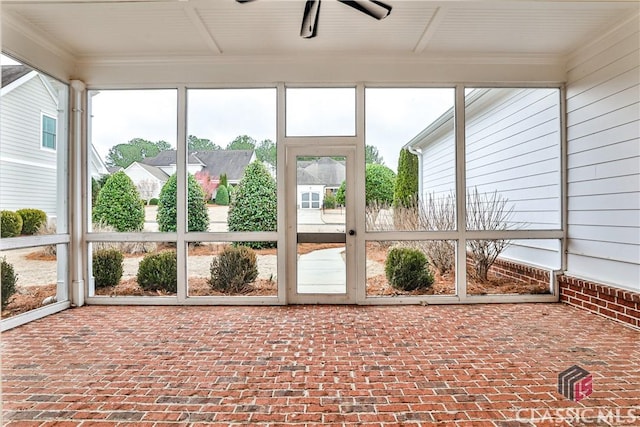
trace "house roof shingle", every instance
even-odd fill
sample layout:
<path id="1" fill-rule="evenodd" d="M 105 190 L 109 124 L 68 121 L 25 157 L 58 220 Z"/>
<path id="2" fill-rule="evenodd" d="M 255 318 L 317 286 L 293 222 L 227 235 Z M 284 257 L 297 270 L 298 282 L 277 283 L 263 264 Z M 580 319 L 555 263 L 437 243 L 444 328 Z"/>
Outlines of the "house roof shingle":
<path id="1" fill-rule="evenodd" d="M 315 161 L 300 163 L 297 172 L 298 184 L 305 185 L 310 185 L 323 184 L 330 187 L 339 187 L 346 177 L 345 163 L 328 157 L 323 157 Z"/>
<path id="2" fill-rule="evenodd" d="M 205 165 L 204 171 L 208 172 L 212 176 L 218 176 L 222 174 L 226 174 L 229 181 L 238 181 L 242 178 L 245 169 L 249 164 L 254 155 L 254 150 L 214 150 L 208 151 L 194 152 L 193 155 L 202 161 Z"/>
<path id="3" fill-rule="evenodd" d="M 170 176 L 158 167 L 142 163 L 138 163 L 141 167 L 147 171 L 156 178 L 163 182 L 167 180 Z"/>
<path id="4" fill-rule="evenodd" d="M 2 75 L 2 87 L 4 87 L 26 75 L 34 70 L 28 66 L 22 65 L 5 65 L 1 67 Z"/>
<path id="5" fill-rule="evenodd" d="M 212 150 L 210 151 L 189 152 L 188 164 L 202 165 L 202 170 L 207 172 L 212 176 L 218 176 L 222 174 L 226 174 L 229 181 L 239 181 L 242 177 L 246 166 L 251 162 L 254 157 L 254 150 Z M 176 150 L 161 151 L 157 156 L 144 159 L 140 164 L 156 167 L 168 166 L 176 164 Z"/>
<path id="6" fill-rule="evenodd" d="M 154 157 L 150 157 L 143 159 L 141 163 L 157 167 L 175 165 L 176 163 L 176 150 L 165 150 L 167 151 L 162 151 Z M 203 165 L 202 161 L 200 161 L 192 152 L 189 156 L 188 163 L 191 164 L 198 164 Z"/>

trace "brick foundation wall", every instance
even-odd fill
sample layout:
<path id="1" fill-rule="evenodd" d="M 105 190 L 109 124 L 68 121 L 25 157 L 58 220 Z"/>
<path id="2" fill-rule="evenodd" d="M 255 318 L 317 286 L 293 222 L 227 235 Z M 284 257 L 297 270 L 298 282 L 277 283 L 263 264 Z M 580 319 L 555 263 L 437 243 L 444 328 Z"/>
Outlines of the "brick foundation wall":
<path id="1" fill-rule="evenodd" d="M 540 286 L 542 288 L 550 289 L 550 272 L 537 268 L 509 261 L 498 259 L 493 265 L 490 271 L 490 275 L 500 278 L 504 278 L 511 279 L 517 282 Z"/>
<path id="2" fill-rule="evenodd" d="M 567 276 L 559 276 L 560 300 L 565 303 L 572 305 L 602 316 L 625 323 L 640 329 L 640 293 L 612 287 Z"/>

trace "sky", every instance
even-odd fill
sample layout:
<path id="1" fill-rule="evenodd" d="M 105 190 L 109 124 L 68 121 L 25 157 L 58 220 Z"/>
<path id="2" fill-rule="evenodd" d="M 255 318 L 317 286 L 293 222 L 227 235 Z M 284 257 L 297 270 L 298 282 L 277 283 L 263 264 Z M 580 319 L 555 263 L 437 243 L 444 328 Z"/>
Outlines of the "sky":
<path id="1" fill-rule="evenodd" d="M 170 90 L 113 90 L 91 91 L 91 140 L 104 160 L 111 147 L 138 138 L 154 141 L 165 140 L 175 147 L 177 134 L 177 91 Z M 265 139 L 276 141 L 276 90 L 272 88 L 259 89 L 191 89 L 187 95 L 187 134 L 209 139 L 223 148 L 237 136 L 246 134 L 259 142 Z M 387 166 L 396 171 L 400 148 L 451 107 L 454 102 L 454 89 L 412 88 L 367 88 L 365 94 L 365 143 L 376 147 Z M 287 90 L 287 134 L 301 136 L 355 134 L 355 88 L 292 88 Z M 0 59 L 3 65 L 16 62 L 3 55 Z"/>
<path id="2" fill-rule="evenodd" d="M 177 130 L 176 90 L 110 90 L 91 93 L 91 122 L 92 142 L 104 159 L 110 147 L 136 138 L 142 138 L 152 141 L 165 140 L 175 147 Z M 248 135 L 259 142 L 265 139 L 276 140 L 276 89 L 209 89 L 189 90 L 187 96 L 187 134 L 208 139 L 223 148 L 239 135 Z M 454 95 L 452 89 L 372 88 L 366 90 L 366 144 L 376 146 L 386 165 L 396 171 L 400 148 L 453 105 Z M 287 134 L 296 136 L 351 135 L 355 134 L 355 93 L 353 89 L 314 89 L 295 89 L 287 94 Z"/>

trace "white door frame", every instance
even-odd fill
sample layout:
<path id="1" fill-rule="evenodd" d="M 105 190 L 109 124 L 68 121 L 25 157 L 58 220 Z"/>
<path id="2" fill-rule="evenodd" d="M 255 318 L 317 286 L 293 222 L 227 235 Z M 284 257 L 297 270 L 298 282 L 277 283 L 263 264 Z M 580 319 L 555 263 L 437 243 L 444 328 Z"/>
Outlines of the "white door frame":
<path id="1" fill-rule="evenodd" d="M 286 171 L 285 190 L 286 208 L 285 207 L 286 252 L 286 302 L 296 304 L 355 304 L 357 295 L 356 252 L 358 231 L 356 225 L 355 180 L 356 143 L 353 139 L 345 144 L 344 138 L 321 137 L 315 138 L 311 142 L 308 137 L 301 141 L 291 140 L 285 142 Z M 346 178 L 347 188 L 352 190 L 346 192 L 345 242 L 346 294 L 305 293 L 301 294 L 297 292 L 298 262 L 297 245 L 298 241 L 297 220 L 297 156 L 344 156 L 346 160 Z M 349 235 L 352 230 L 355 234 Z"/>

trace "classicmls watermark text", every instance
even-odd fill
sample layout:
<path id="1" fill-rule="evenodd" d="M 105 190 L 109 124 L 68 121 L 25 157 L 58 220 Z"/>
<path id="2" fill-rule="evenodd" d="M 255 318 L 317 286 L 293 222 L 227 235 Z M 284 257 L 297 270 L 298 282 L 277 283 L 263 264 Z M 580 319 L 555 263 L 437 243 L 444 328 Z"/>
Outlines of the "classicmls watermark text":
<path id="1" fill-rule="evenodd" d="M 597 408 L 578 407 L 574 408 L 538 409 L 521 409 L 517 411 L 516 416 L 517 421 L 535 425 L 542 423 L 546 425 L 572 425 L 576 424 L 585 425 L 614 425 L 618 426 L 629 425 L 639 425 L 640 417 L 640 407 L 614 408 Z M 557 388 L 558 392 L 568 399 L 577 402 L 591 395 L 593 391 L 593 378 L 590 372 L 576 365 L 558 373 L 558 381 Z"/>
<path id="2" fill-rule="evenodd" d="M 593 379 L 590 373 L 577 365 L 575 365 L 561 372 L 558 376 L 558 392 L 570 400 L 576 401 L 577 402 L 591 395 L 593 391 Z"/>
<path id="3" fill-rule="evenodd" d="M 521 409 L 517 411 L 516 420 L 520 422 L 534 424 L 543 423 L 546 425 L 573 425 L 577 424 L 584 425 L 614 425 L 618 426 L 629 425 L 636 426 L 640 418 L 640 407 L 634 408 L 617 408 L 613 409 L 597 408 L 569 408 L 547 409 Z"/>

